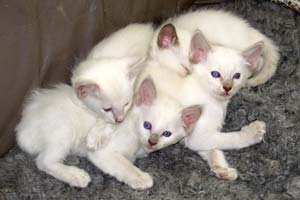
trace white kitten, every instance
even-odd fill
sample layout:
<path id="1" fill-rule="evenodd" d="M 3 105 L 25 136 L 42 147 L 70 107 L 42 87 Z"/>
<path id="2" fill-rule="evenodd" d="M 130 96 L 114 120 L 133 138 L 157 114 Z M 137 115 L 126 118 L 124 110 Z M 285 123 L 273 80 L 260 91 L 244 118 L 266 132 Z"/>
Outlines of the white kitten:
<path id="1" fill-rule="evenodd" d="M 95 59 L 83 61 L 74 72 L 73 78 L 74 88 L 64 84 L 58 85 L 51 89 L 42 89 L 36 90 L 25 105 L 22 115 L 21 122 L 16 126 L 18 144 L 23 150 L 31 154 L 38 155 L 36 160 L 38 168 L 60 180 L 68 183 L 73 186 L 82 187 L 86 187 L 90 180 L 88 174 L 84 171 L 76 167 L 63 165 L 63 160 L 68 154 L 72 154 L 86 156 L 87 151 L 85 143 L 85 139 L 88 132 L 94 125 L 97 121 L 98 127 L 100 123 L 104 133 L 111 133 L 112 127 L 105 122 L 118 123 L 122 122 L 133 98 L 133 87 L 134 81 L 130 77 L 130 59 L 104 59 L 98 60 Z"/>
<path id="2" fill-rule="evenodd" d="M 197 152 L 208 161 L 213 171 L 220 177 L 225 179 L 232 180 L 237 177 L 237 173 L 235 169 L 229 167 L 222 152 L 217 149 L 237 149 L 249 146 L 261 141 L 265 132 L 265 123 L 257 121 L 252 123 L 238 132 L 226 133 L 219 132 L 222 126 L 225 118 L 227 105 L 231 97 L 242 87 L 246 84 L 246 82 L 258 66 L 258 60 L 261 55 L 262 47 L 262 43 L 258 42 L 241 52 L 234 49 L 216 45 L 210 45 L 200 31 L 196 31 L 192 36 L 189 49 L 189 60 L 193 63 L 199 63 L 192 66 L 193 72 L 189 76 L 183 77 L 178 75 L 178 71 L 172 69 L 156 57 L 147 62 L 147 66 L 141 76 L 142 79 L 150 74 L 153 78 L 158 90 L 173 97 L 186 106 L 188 105 L 199 104 L 203 106 L 203 112 L 200 119 L 195 126 L 194 131 L 185 138 L 185 143 L 187 147 Z M 176 46 L 167 43 L 173 40 L 165 40 L 166 48 L 173 48 L 173 53 Z M 182 44 L 179 37 L 177 43 Z M 179 62 L 178 66 L 182 65 Z"/>
<path id="3" fill-rule="evenodd" d="M 96 58 L 113 57 L 117 58 L 126 56 L 127 57 L 143 57 L 147 55 L 148 51 L 154 32 L 153 26 L 150 24 L 142 24 L 134 23 L 127 26 L 112 34 L 108 37 L 103 40 L 92 49 L 88 56 L 88 59 L 92 58 Z"/>
<path id="4" fill-rule="evenodd" d="M 73 71 L 72 84 L 80 100 L 91 110 L 99 114 L 106 122 L 115 123 L 119 123 L 123 121 L 127 112 L 131 105 L 132 101 L 134 83 L 137 75 L 142 65 L 144 58 L 126 57 L 122 58 L 106 58 L 88 59 L 84 61 Z"/>
<path id="5" fill-rule="evenodd" d="M 207 160 L 211 168 L 220 179 L 233 180 L 237 178 L 237 173 L 235 169 L 229 167 L 221 150 L 234 149 L 243 148 L 262 141 L 265 130 L 265 122 L 256 121 L 245 127 L 240 131 L 228 133 L 224 133 L 220 132 L 225 117 L 227 105 L 231 97 L 243 87 L 259 65 L 258 61 L 262 52 L 262 42 L 258 42 L 241 52 L 220 46 L 213 46 L 209 44 L 201 32 L 197 31 L 192 39 L 191 57 L 195 62 L 199 62 L 194 67 L 194 72 L 199 78 L 201 87 L 205 89 L 207 94 L 210 94 L 215 100 L 214 104 L 212 101 L 205 103 L 204 111 L 206 109 L 208 113 L 203 112 L 203 116 L 196 126 L 193 133 L 188 136 L 185 140 L 187 147 L 198 152 L 203 158 Z M 215 117 L 219 115 L 223 117 Z M 205 143 L 201 142 L 205 139 Z"/>
<path id="6" fill-rule="evenodd" d="M 275 73 L 279 57 L 278 49 L 271 40 L 257 30 L 251 27 L 249 23 L 239 17 L 227 12 L 220 10 L 198 10 L 177 16 L 168 20 L 162 25 L 160 30 L 156 31 L 155 36 L 159 38 L 152 41 L 153 51 L 157 54 L 159 59 L 161 60 L 165 59 L 165 65 L 175 65 L 171 62 L 169 62 L 165 55 L 166 54 L 166 45 L 160 45 L 169 41 L 173 41 L 168 45 L 170 50 L 176 55 L 167 55 L 170 59 L 175 60 L 186 68 L 190 71 L 189 56 L 190 58 L 189 49 L 190 45 L 187 45 L 188 34 L 191 38 L 195 30 L 199 29 L 211 44 L 229 47 L 237 50 L 242 51 L 258 41 L 264 42 L 261 56 L 258 60 L 259 63 L 252 75 L 246 83 L 250 86 L 256 86 L 265 82 Z M 170 31 L 172 26 L 175 31 L 175 26 L 178 32 Z"/>
<path id="7" fill-rule="evenodd" d="M 151 177 L 148 173 L 143 172 L 131 163 L 138 157 L 145 157 L 149 153 L 163 148 L 173 144 L 179 141 L 186 135 L 186 131 L 189 131 L 200 116 L 201 112 L 201 107 L 197 105 L 190 106 L 184 109 L 177 101 L 166 96 L 162 96 L 158 94 L 151 79 L 147 77 L 141 84 L 138 90 L 134 106 L 129 115 L 122 124 L 118 125 L 117 129 L 112 135 L 110 142 L 104 147 L 88 154 L 89 159 L 104 172 L 117 178 L 118 180 L 127 184 L 134 189 L 145 189 L 153 186 L 153 181 Z M 101 130 L 97 131 L 93 130 L 88 137 L 91 137 L 91 141 L 98 140 L 98 134 L 101 134 Z"/>
<path id="8" fill-rule="evenodd" d="M 25 105 L 20 123 L 16 127 L 18 145 L 26 152 L 37 156 L 36 161 L 37 167 L 42 170 L 60 180 L 68 183 L 73 186 L 84 187 L 90 182 L 90 176 L 83 170 L 73 166 L 68 166 L 63 164 L 65 157 L 70 154 L 85 156 L 87 151 L 84 143 L 86 135 L 90 128 L 96 123 L 97 117 L 96 113 L 88 109 L 77 97 L 72 87 L 64 84 L 61 84 L 52 89 L 42 89 L 36 90 Z"/>
<path id="9" fill-rule="evenodd" d="M 135 35 L 136 28 L 131 29 L 128 25 L 126 34 L 136 36 L 124 41 L 121 37 L 116 38 L 110 37 L 103 44 L 99 44 L 94 52 L 102 48 L 113 49 L 117 52 L 122 50 L 123 54 L 118 57 L 113 57 L 113 51 L 110 58 L 108 53 L 101 58 L 102 53 L 96 58 L 90 58 L 80 63 L 73 73 L 72 80 L 73 88 L 64 84 L 57 85 L 52 89 L 42 89 L 34 91 L 24 108 L 21 121 L 16 128 L 18 145 L 25 151 L 31 154 L 37 155 L 36 161 L 38 168 L 60 180 L 68 183 L 73 186 L 86 187 L 90 180 L 90 178 L 86 172 L 76 167 L 63 165 L 63 160 L 69 154 L 73 154 L 86 156 L 87 151 L 85 143 L 85 139 L 88 132 L 97 122 L 97 127 L 102 129 L 103 132 L 110 133 L 113 127 L 105 122 L 118 123 L 123 121 L 132 101 L 134 81 L 141 68 L 141 63 L 144 59 L 148 47 L 143 40 L 140 48 L 144 48 L 144 52 L 140 52 L 136 55 L 126 55 L 125 48 L 133 47 L 125 44 L 136 44 L 139 48 L 140 35 Z M 145 25 L 147 33 L 149 27 Z"/>
<path id="10" fill-rule="evenodd" d="M 109 36 L 94 47 L 85 62 L 83 62 L 73 71 L 72 82 L 73 86 L 78 91 L 78 95 L 89 108 L 97 112 L 100 112 L 105 120 L 112 123 L 116 122 L 118 123 L 123 121 L 128 108 L 130 108 L 133 91 L 133 86 L 137 75 L 141 69 L 142 65 L 141 64 L 145 59 L 147 55 L 151 40 L 154 31 L 152 25 L 148 24 L 130 24 Z"/>

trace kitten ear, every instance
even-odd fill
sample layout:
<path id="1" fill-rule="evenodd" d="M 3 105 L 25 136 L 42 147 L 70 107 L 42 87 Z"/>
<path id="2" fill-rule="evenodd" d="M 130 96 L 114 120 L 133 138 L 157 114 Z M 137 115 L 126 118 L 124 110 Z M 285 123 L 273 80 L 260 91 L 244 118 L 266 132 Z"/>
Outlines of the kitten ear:
<path id="1" fill-rule="evenodd" d="M 160 31 L 158 35 L 157 42 L 158 47 L 164 49 L 168 48 L 170 45 L 174 45 L 178 44 L 178 37 L 174 25 L 170 24 L 165 24 L 160 30 Z"/>
<path id="2" fill-rule="evenodd" d="M 182 110 L 181 117 L 182 123 L 183 121 L 183 125 L 186 129 L 190 129 L 192 125 L 194 125 L 198 120 L 199 119 L 202 112 L 202 107 L 199 105 L 192 105 L 194 106 L 190 106 Z"/>
<path id="3" fill-rule="evenodd" d="M 145 79 L 144 79 L 139 88 L 138 91 L 137 95 L 135 99 L 135 104 L 136 106 L 147 105 L 151 105 L 156 98 L 157 94 L 156 89 L 154 85 L 153 80 L 149 77 Z"/>
<path id="4" fill-rule="evenodd" d="M 202 32 L 200 30 L 196 30 L 191 40 L 189 57 L 190 61 L 190 62 L 195 64 L 200 63 L 206 60 L 207 56 L 208 53 L 211 48 L 208 41 L 206 39 Z"/>
<path id="5" fill-rule="evenodd" d="M 144 66 L 143 64 L 147 57 L 145 56 L 141 58 L 135 58 L 135 60 L 128 65 L 129 67 L 129 73 L 128 71 L 129 78 L 130 80 L 136 78 L 137 76 L 143 68 Z"/>
<path id="6" fill-rule="evenodd" d="M 78 97 L 78 98 L 82 99 L 88 96 L 89 95 L 91 95 L 96 96 L 98 92 L 99 94 L 100 89 L 98 85 L 93 83 L 81 83 L 77 84 L 75 88 L 76 88 L 76 93 Z"/>
<path id="7" fill-rule="evenodd" d="M 259 41 L 248 48 L 242 52 L 242 54 L 243 58 L 247 61 L 249 68 L 251 71 L 255 71 L 257 68 L 258 67 L 257 62 L 261 55 L 262 55 L 263 45 L 264 45 L 263 41 Z"/>

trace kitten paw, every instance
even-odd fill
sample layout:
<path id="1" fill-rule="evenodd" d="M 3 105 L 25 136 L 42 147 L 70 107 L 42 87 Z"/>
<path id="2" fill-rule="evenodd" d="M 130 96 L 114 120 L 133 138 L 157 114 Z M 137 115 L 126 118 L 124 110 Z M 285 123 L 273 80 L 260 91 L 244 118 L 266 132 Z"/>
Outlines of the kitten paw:
<path id="1" fill-rule="evenodd" d="M 147 173 L 141 172 L 143 173 L 139 173 L 136 177 L 133 178 L 129 181 L 127 183 L 131 188 L 139 190 L 143 190 L 149 188 L 151 188 L 153 185 L 153 180 L 151 176 Z"/>
<path id="2" fill-rule="evenodd" d="M 237 170 L 234 168 L 226 168 L 219 166 L 214 166 L 212 169 L 213 173 L 214 172 L 218 178 L 225 180 L 232 181 L 236 179 L 237 179 L 238 175 Z"/>
<path id="3" fill-rule="evenodd" d="M 247 132 L 252 135 L 250 143 L 253 144 L 254 144 L 258 143 L 262 141 L 265 133 L 266 133 L 266 126 L 265 122 L 261 121 L 255 121 L 250 124 L 242 129 L 242 130 Z"/>
<path id="4" fill-rule="evenodd" d="M 106 135 L 99 133 L 95 134 L 93 133 L 89 133 L 86 138 L 86 145 L 89 150 L 94 151 L 100 148 L 105 146 L 108 142 L 109 141 L 109 137 Z"/>
<path id="5" fill-rule="evenodd" d="M 87 187 L 87 186 L 91 180 L 91 179 L 88 173 L 85 171 L 81 169 L 74 167 L 68 171 L 68 177 L 69 181 L 68 182 L 71 186 L 83 188 Z"/>

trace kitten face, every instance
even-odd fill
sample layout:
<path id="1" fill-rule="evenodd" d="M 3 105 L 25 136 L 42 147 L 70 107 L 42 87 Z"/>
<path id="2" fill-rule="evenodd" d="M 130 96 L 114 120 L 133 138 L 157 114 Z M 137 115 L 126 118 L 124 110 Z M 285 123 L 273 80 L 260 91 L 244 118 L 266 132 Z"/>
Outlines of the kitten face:
<path id="1" fill-rule="evenodd" d="M 219 98 L 228 99 L 236 93 L 239 89 L 245 85 L 248 78 L 256 71 L 258 67 L 257 63 L 262 53 L 263 42 L 258 42 L 242 52 L 219 46 L 214 46 L 213 49 L 200 30 L 196 30 L 192 35 L 182 29 L 176 28 L 171 24 L 165 24 L 160 30 L 157 37 L 157 44 L 152 44 L 152 55 L 160 62 L 176 71 L 179 75 L 184 76 L 195 70 L 201 75 L 205 74 L 204 80 L 207 87 L 212 94 Z M 200 69 L 194 66 L 196 64 L 200 64 L 202 69 Z"/>
<path id="2" fill-rule="evenodd" d="M 180 118 L 180 105 L 173 101 L 169 99 L 165 98 L 165 99 L 159 97 L 159 101 L 155 101 L 152 106 L 143 106 L 140 110 L 141 113 L 138 121 L 138 125 L 140 140 L 143 145 L 143 148 L 148 152 L 152 152 L 156 150 L 160 149 L 173 144 L 177 142 L 184 137 L 186 133 L 184 129 L 183 124 Z M 166 105 L 169 107 L 166 110 Z M 166 102 L 168 104 L 162 104 Z"/>
<path id="3" fill-rule="evenodd" d="M 201 108 L 197 105 L 188 107 L 184 109 L 182 107 L 178 102 L 165 96 L 161 96 L 157 97 L 155 88 L 151 79 L 145 79 L 141 85 L 135 102 L 139 116 L 137 122 L 137 127 L 140 141 L 143 146 L 144 150 L 149 153 L 163 148 L 176 143 L 184 137 L 190 129 L 196 122 L 199 118 L 201 113 Z"/>
<path id="4" fill-rule="evenodd" d="M 195 66 L 195 72 L 200 76 L 203 83 L 211 94 L 212 94 L 218 98 L 225 99 L 229 99 L 237 92 L 246 84 L 248 78 L 256 71 L 258 67 L 257 63 L 262 53 L 263 42 L 256 43 L 248 48 L 242 52 L 229 48 L 220 46 L 213 46 L 212 48 L 208 42 L 200 31 L 196 31 L 196 32 L 191 41 L 191 57 L 194 63 L 198 63 L 198 66 Z"/>
<path id="5" fill-rule="evenodd" d="M 250 71 L 246 65 L 246 62 L 240 54 L 234 50 L 222 47 L 214 47 L 211 51 L 207 56 L 206 60 L 202 63 L 194 66 L 195 68 L 195 72 L 199 75 L 202 82 L 206 87 L 210 93 L 219 98 L 229 99 L 241 88 L 244 86 L 247 80 L 251 75 Z"/>
<path id="6" fill-rule="evenodd" d="M 133 92 L 133 86 L 137 75 L 139 71 L 140 60 L 133 58 L 122 58 L 118 59 L 90 59 L 82 63 L 74 71 L 72 79 L 72 83 L 78 97 L 89 109 L 93 111 L 101 117 L 107 122 L 112 123 L 119 123 L 123 121 L 128 110 L 132 104 Z"/>
<path id="7" fill-rule="evenodd" d="M 120 77 L 119 83 L 123 82 L 123 85 L 118 87 L 118 93 L 113 93 L 108 89 L 104 87 L 100 89 L 99 85 L 103 86 L 104 85 L 103 83 L 85 83 L 77 88 L 77 93 L 79 97 L 80 97 L 82 101 L 88 108 L 96 113 L 100 116 L 106 121 L 110 123 L 121 123 L 123 120 L 127 112 L 131 105 L 132 94 L 132 90 L 133 86 L 131 85 L 126 85 L 126 81 L 122 81 Z M 114 84 L 112 81 L 110 84 Z M 129 92 L 123 92 L 127 90 Z M 105 82 L 108 83 L 110 82 Z"/>

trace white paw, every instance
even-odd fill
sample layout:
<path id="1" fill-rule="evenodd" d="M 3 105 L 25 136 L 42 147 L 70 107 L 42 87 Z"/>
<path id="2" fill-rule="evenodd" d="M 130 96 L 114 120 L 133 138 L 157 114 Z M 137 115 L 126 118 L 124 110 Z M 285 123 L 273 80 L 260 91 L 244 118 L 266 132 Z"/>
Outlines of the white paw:
<path id="1" fill-rule="evenodd" d="M 88 149 L 92 151 L 94 151 L 100 148 L 105 146 L 108 142 L 109 141 L 109 137 L 107 135 L 99 133 L 98 134 L 90 133 L 89 133 L 86 138 L 86 144 Z"/>
<path id="2" fill-rule="evenodd" d="M 255 121 L 250 124 L 242 129 L 242 130 L 247 132 L 247 134 L 251 134 L 252 136 L 249 142 L 252 144 L 254 144 L 258 143 L 262 141 L 265 133 L 266 133 L 266 126 L 265 122 L 261 121 Z"/>
<path id="3" fill-rule="evenodd" d="M 130 178 L 130 179 L 127 183 L 128 185 L 134 189 L 141 190 L 148 189 L 146 188 L 151 188 L 153 185 L 153 180 L 151 176 L 147 173 L 141 172 L 143 173 L 140 173 L 134 177 Z"/>
<path id="4" fill-rule="evenodd" d="M 218 178 L 225 180 L 232 181 L 236 179 L 237 179 L 238 175 L 237 170 L 234 168 L 226 168 L 219 166 L 214 166 L 212 169 L 213 173 L 214 172 Z"/>
<path id="5" fill-rule="evenodd" d="M 68 182 L 71 186 L 78 187 L 82 188 L 87 187 L 87 186 L 91 180 L 89 174 L 85 171 L 81 169 L 74 167 L 75 168 L 71 168 L 68 172 Z"/>

